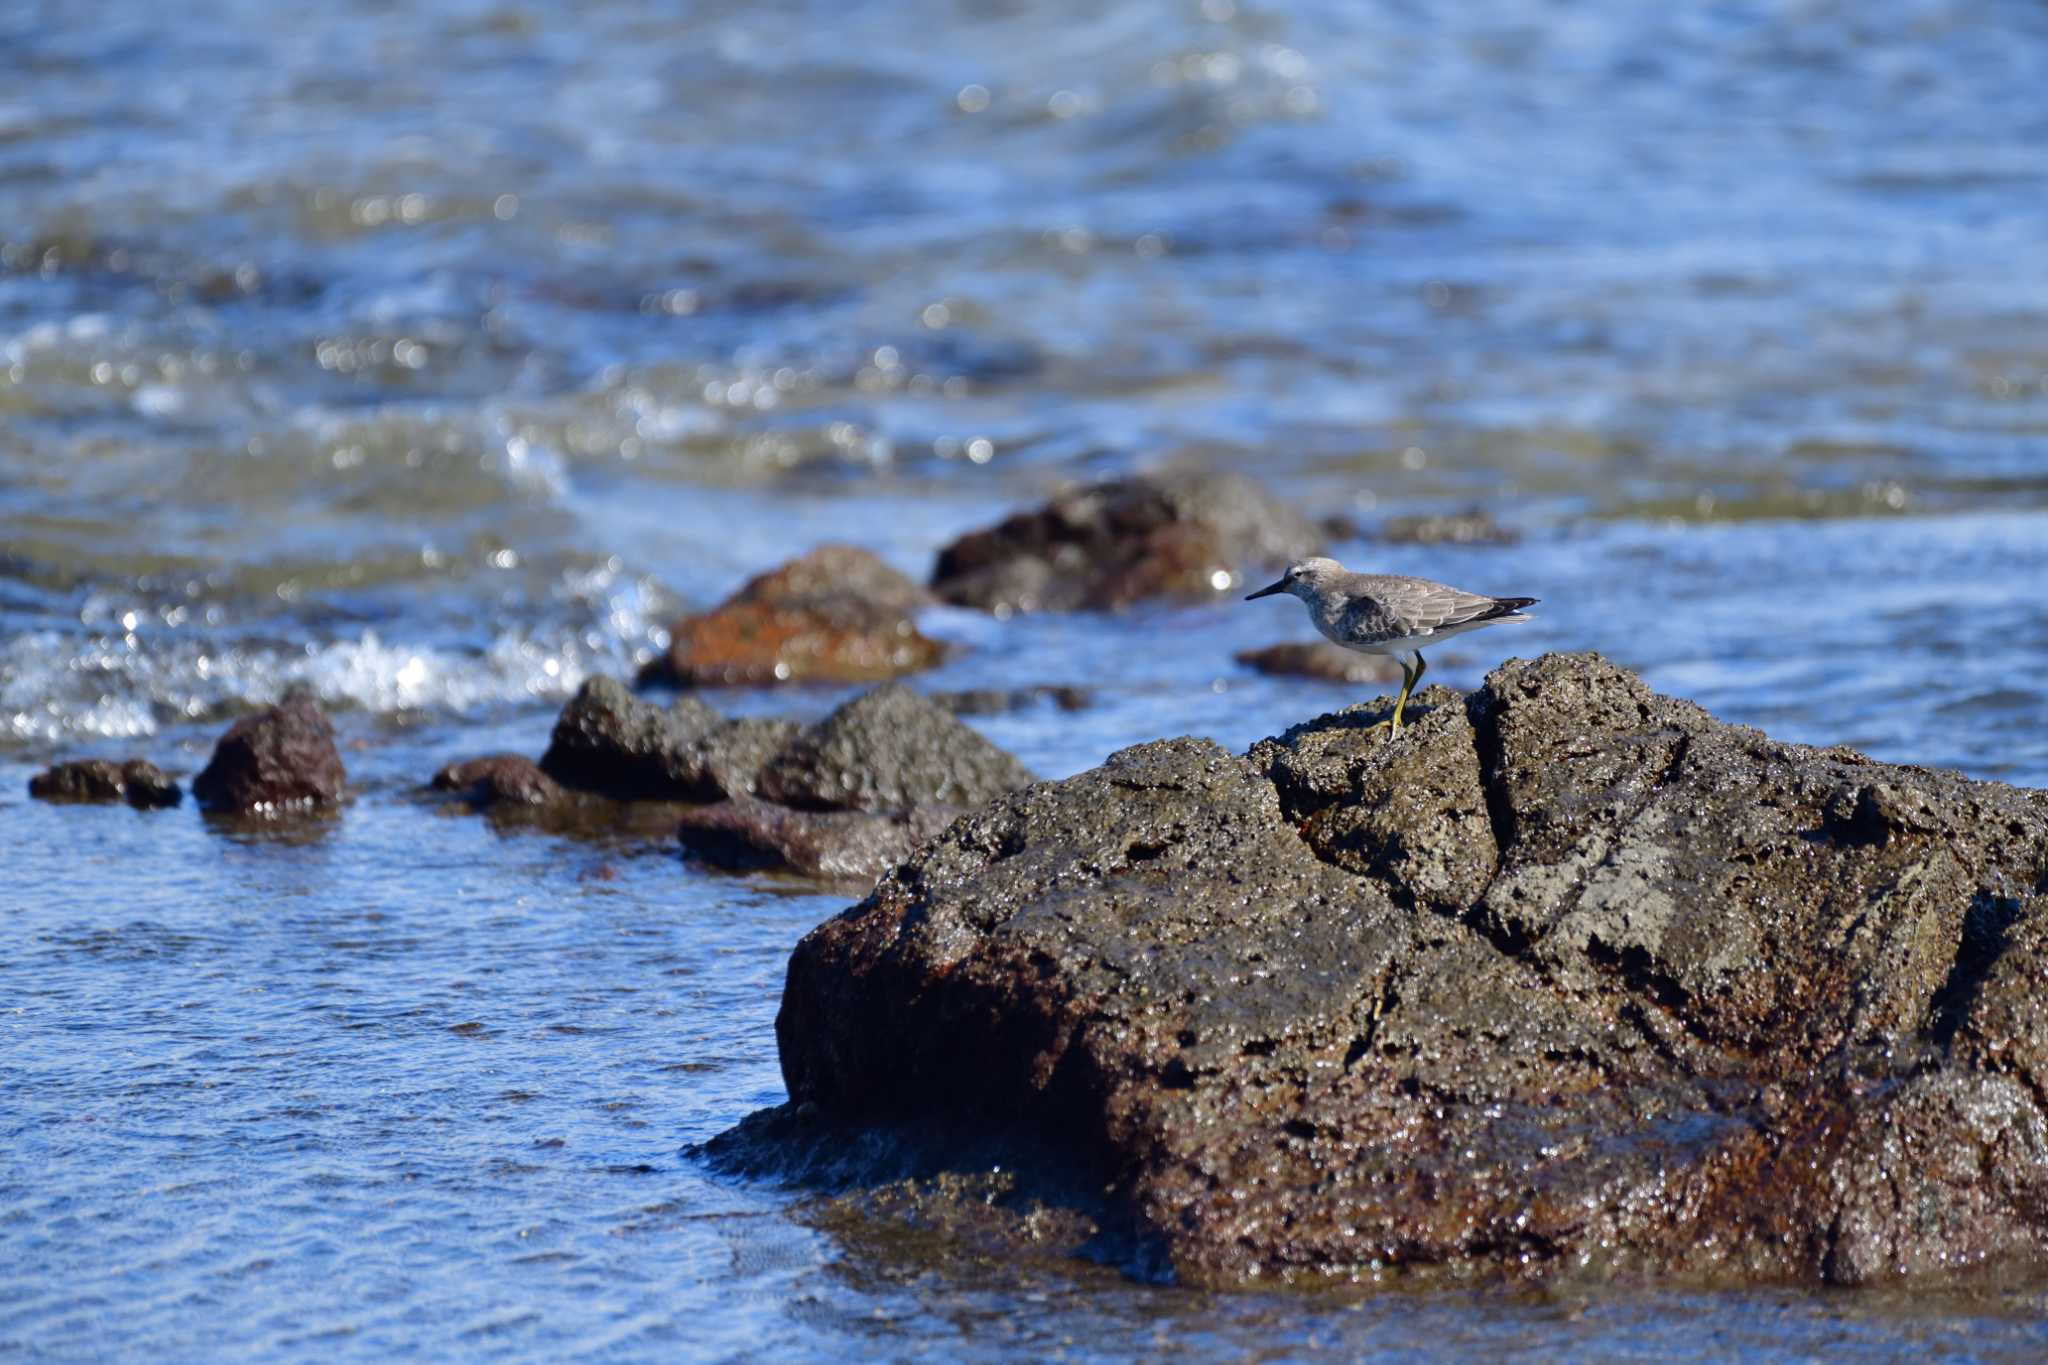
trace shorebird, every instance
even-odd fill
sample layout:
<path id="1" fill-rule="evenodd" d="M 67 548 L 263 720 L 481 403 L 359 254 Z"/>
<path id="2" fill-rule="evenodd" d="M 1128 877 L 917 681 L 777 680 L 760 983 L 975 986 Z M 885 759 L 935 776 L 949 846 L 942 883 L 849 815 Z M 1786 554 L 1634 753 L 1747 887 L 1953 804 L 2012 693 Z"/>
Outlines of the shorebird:
<path id="1" fill-rule="evenodd" d="M 1401 665 L 1404 682 L 1391 717 L 1372 726 L 1397 733 L 1402 727 L 1405 704 L 1426 670 L 1420 649 L 1461 633 L 1496 624 L 1527 621 L 1520 609 L 1536 604 L 1537 598 L 1480 595 L 1418 577 L 1354 573 L 1330 558 L 1311 558 L 1292 564 L 1278 582 L 1246 596 L 1246 601 L 1285 592 L 1302 600 L 1319 632 L 1338 645 L 1359 652 L 1389 656 Z"/>

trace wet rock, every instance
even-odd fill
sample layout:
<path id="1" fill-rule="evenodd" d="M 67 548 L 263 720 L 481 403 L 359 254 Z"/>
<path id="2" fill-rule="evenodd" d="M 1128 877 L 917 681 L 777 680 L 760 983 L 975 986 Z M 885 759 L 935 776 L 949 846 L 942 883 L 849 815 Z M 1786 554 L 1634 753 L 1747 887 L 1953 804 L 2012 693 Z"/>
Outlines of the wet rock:
<path id="1" fill-rule="evenodd" d="M 1192 738 L 1137 746 L 1066 782 L 1027 786 L 957 820 L 884 877 L 865 901 L 807 935 L 792 957 L 776 1035 L 794 1109 L 877 1131 L 931 1123 L 1044 1133 L 1045 1189 L 1093 1171 L 1115 1206 L 1186 1282 L 1665 1273 L 1725 1282 L 1881 1280 L 2048 1259 L 2048 795 L 1789 744 L 1717 720 L 1593 656 L 1505 664 L 1472 696 L 1426 689 L 1399 737 L 1366 729 L 1385 704 L 1320 717 L 1237 757 Z"/>
<path id="2" fill-rule="evenodd" d="M 495 754 L 449 764 L 435 774 L 430 784 L 433 790 L 454 794 L 479 809 L 507 805 L 535 807 L 545 806 L 562 801 L 570 794 L 531 760 L 517 754 Z"/>
<path id="3" fill-rule="evenodd" d="M 1388 519 L 1380 528 L 1379 541 L 1390 544 L 1433 545 L 1508 546 L 1519 542 L 1519 532 L 1496 521 L 1490 513 L 1480 508 L 1473 508 L 1459 513 L 1403 516 Z"/>
<path id="4" fill-rule="evenodd" d="M 723 722 L 718 713 L 695 697 L 685 696 L 666 707 L 641 699 L 616 679 L 600 677 L 586 681 L 559 716 L 539 768 L 562 786 L 622 800 L 657 799 L 692 799 L 703 793 L 702 778 L 705 762 L 700 743 Z"/>
<path id="5" fill-rule="evenodd" d="M 1259 672 L 1271 675 L 1304 677 L 1320 681 L 1345 684 L 1398 682 L 1402 675 L 1400 667 L 1393 660 L 1379 656 L 1363 654 L 1325 642 L 1300 642 L 1279 644 L 1235 653 L 1235 660 Z"/>
<path id="6" fill-rule="evenodd" d="M 899 685 L 888 685 L 861 695 L 791 741 L 760 771 L 759 794 L 782 805 L 805 810 L 901 811 L 925 805 L 972 807 L 1033 780 L 1022 764 L 938 705 Z"/>
<path id="7" fill-rule="evenodd" d="M 860 682 L 882 681 L 932 666 L 942 659 L 945 647 L 918 631 L 912 613 L 932 600 L 923 588 L 867 551 L 845 545 L 826 545 L 750 581 L 717 608 L 674 623 L 670 648 L 643 671 L 642 679 L 681 686 L 763 684 L 799 681 Z"/>
<path id="8" fill-rule="evenodd" d="M 947 602 L 999 612 L 1115 609 L 1155 597 L 1210 598 L 1235 587 L 1241 574 L 1266 570 L 1317 551 L 1324 539 L 1315 524 L 1241 477 L 1195 474 L 1136 477 L 1072 490 L 1037 508 L 957 539 L 940 553 L 933 576 L 933 591 Z"/>
<path id="9" fill-rule="evenodd" d="M 182 799 L 181 787 L 154 765 L 139 758 L 119 763 L 108 760 L 88 760 L 59 763 L 30 779 L 29 794 L 36 799 L 62 803 L 110 803 L 124 801 L 139 809 L 176 807 Z"/>
<path id="10" fill-rule="evenodd" d="M 930 806 L 892 812 L 799 810 L 749 798 L 742 798 L 682 811 L 677 834 L 684 848 L 711 865 L 735 869 L 782 869 L 821 879 L 868 883 L 908 856 L 922 842 L 945 827 L 958 813 L 955 808 Z"/>
<path id="11" fill-rule="evenodd" d="M 220 739 L 206 768 L 192 782 L 193 795 L 201 805 L 214 812 L 271 814 L 335 806 L 345 795 L 346 775 L 330 723 L 309 696 L 291 696 L 278 705 L 237 721 Z"/>

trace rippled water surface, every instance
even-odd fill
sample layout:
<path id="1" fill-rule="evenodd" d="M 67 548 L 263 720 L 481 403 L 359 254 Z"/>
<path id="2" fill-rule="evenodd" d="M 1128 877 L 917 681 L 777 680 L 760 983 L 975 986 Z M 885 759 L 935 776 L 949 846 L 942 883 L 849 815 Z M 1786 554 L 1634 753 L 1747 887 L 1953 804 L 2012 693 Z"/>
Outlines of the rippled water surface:
<path id="1" fill-rule="evenodd" d="M 716 1179 L 681 1150 L 782 1097 L 771 1024 L 788 949 L 847 895 L 783 879 L 712 876 L 659 840 L 567 841 L 440 814 L 413 791 L 445 759 L 543 745 L 555 707 L 585 675 L 628 671 L 662 644 L 664 622 L 814 542 L 851 539 L 921 576 L 945 540 L 1071 480 L 1167 466 L 1234 469 L 1364 528 L 1346 560 L 1545 599 L 1532 625 L 1455 641 L 1431 674 L 1466 687 L 1508 651 L 1595 647 L 1673 691 L 1779 736 L 2048 785 L 2048 275 L 2048 10 L 2026 3 L 1668 7 L 1613 3 L 713 4 L 17 3 L 0 19 L 0 1348 L 51 1356 L 788 1355 L 1491 1353 L 1673 1359 L 2037 1355 L 2048 1343 L 2036 1288 L 1953 1299 L 1642 1293 L 1320 1299 L 1141 1286 L 1102 1269 L 995 1268 L 821 1223 L 800 1193 Z M 964 646 L 929 685 L 1082 684 L 1095 703 L 976 720 L 1043 774 L 1073 773 L 1125 743 L 1192 730 L 1240 746 L 1356 694 L 1244 672 L 1232 652 L 1305 633 L 1293 604 L 1225 602 L 1064 619 L 931 612 L 925 628 Z M 334 821 L 265 834 L 164 813 L 29 804 L 26 777 L 54 757 L 143 754 L 188 777 L 228 719 L 300 683 L 335 713 L 355 798 Z M 1472 506 L 1522 533 L 1514 548 L 1385 545 L 1369 538 L 1384 517 Z M 713 697 L 725 709 L 823 714 L 843 692 Z"/>

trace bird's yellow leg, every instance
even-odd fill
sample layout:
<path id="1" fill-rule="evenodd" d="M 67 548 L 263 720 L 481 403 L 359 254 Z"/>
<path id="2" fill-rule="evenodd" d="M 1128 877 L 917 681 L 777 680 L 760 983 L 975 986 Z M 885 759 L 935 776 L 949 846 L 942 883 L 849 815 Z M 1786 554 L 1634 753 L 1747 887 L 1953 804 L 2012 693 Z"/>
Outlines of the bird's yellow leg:
<path id="1" fill-rule="evenodd" d="M 1414 656 L 1415 664 L 1412 672 L 1404 667 L 1404 687 L 1397 701 L 1392 721 L 1392 731 L 1397 733 L 1402 727 L 1406 702 L 1420 682 L 1426 668 L 1426 662 L 1418 651 Z"/>
<path id="2" fill-rule="evenodd" d="M 1385 728 L 1391 733 L 1398 733 L 1401 728 L 1405 703 L 1412 691 L 1415 681 L 1420 675 L 1419 667 L 1412 673 L 1406 664 L 1402 664 L 1403 678 L 1403 687 L 1398 695 L 1393 715 L 1389 718 L 1381 720 L 1366 728 L 1367 733 Z M 1421 658 L 1417 655 L 1418 665 Z"/>

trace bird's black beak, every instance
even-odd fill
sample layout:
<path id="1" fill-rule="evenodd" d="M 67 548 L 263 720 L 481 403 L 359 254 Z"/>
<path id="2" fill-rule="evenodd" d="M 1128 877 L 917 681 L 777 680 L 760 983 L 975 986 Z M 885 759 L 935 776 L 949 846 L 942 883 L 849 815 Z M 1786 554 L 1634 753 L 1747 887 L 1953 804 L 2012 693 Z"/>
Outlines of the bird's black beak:
<path id="1" fill-rule="evenodd" d="M 1244 600 L 1248 601 L 1283 592 L 1286 588 L 1286 580 L 1284 579 L 1248 595 Z"/>

